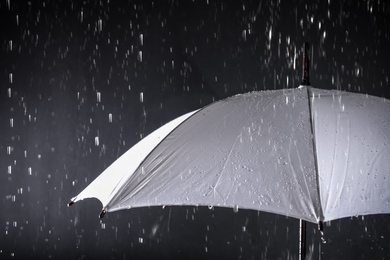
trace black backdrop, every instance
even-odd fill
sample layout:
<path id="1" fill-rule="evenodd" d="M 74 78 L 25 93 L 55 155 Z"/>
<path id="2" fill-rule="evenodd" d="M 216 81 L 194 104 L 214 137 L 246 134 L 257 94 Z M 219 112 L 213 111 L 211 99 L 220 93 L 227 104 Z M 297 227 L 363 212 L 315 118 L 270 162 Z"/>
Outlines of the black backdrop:
<path id="1" fill-rule="evenodd" d="M 389 98 L 390 53 L 390 4 L 386 1 L 246 1 L 242 2 L 205 0 L 199 1 L 28 1 L 6 0 L 0 2 L 0 35 L 1 39 L 0 80 L 0 258 L 129 259 L 217 258 L 242 259 L 296 259 L 298 252 L 298 220 L 256 211 L 193 207 L 143 208 L 111 213 L 101 221 L 97 217 L 102 205 L 96 200 L 81 202 L 70 208 L 66 208 L 67 201 L 79 192 L 117 158 L 144 136 L 176 116 L 237 93 L 266 89 L 295 88 L 300 84 L 301 47 L 304 41 L 311 42 L 311 83 L 318 88 L 334 88 Z M 336 221 L 325 226 L 324 244 L 314 225 L 308 224 L 308 253 L 315 258 L 334 259 L 388 259 L 390 235 L 389 215 L 350 218 Z"/>

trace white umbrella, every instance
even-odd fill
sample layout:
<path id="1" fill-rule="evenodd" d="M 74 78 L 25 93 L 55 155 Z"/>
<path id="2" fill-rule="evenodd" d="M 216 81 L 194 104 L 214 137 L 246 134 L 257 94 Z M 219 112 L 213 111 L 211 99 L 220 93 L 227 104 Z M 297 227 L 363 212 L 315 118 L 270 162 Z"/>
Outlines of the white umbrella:
<path id="1" fill-rule="evenodd" d="M 138 143 L 119 158 L 78 195 L 72 198 L 69 205 L 87 198 L 98 198 L 103 204 L 102 216 L 107 212 L 138 207 L 162 205 L 202 205 L 251 209 L 281 214 L 316 223 L 320 223 L 349 216 L 385 213 L 390 213 L 390 101 L 379 97 L 333 90 L 324 90 L 303 86 L 294 89 L 254 92 L 234 96 L 182 116 L 161 127 Z M 303 78 L 305 83 L 309 83 L 308 71 L 304 68 Z"/>
<path id="2" fill-rule="evenodd" d="M 340 91 L 301 87 L 296 89 L 254 92 L 234 96 L 178 118 L 163 126 L 142 140 L 118 159 L 76 197 L 72 198 L 72 203 L 87 198 L 97 198 L 102 202 L 104 212 L 154 205 L 206 205 L 252 209 L 286 215 L 316 223 L 350 216 L 383 213 L 390 213 L 390 101 L 382 98 Z"/>

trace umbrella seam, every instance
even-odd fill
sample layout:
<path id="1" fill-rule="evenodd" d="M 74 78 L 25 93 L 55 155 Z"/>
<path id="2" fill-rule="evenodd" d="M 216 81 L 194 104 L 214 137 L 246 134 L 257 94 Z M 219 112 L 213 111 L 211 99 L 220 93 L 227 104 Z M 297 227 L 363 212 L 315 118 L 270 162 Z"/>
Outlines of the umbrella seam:
<path id="1" fill-rule="evenodd" d="M 321 196 L 319 178 L 319 171 L 317 154 L 317 150 L 315 138 L 315 130 L 314 121 L 312 113 L 311 94 L 311 87 L 307 87 L 307 94 L 309 110 L 309 118 L 311 129 L 314 158 L 314 162 L 316 178 L 317 189 L 319 204 L 319 220 L 317 221 L 323 221 L 324 219 L 323 211 L 321 201 Z"/>

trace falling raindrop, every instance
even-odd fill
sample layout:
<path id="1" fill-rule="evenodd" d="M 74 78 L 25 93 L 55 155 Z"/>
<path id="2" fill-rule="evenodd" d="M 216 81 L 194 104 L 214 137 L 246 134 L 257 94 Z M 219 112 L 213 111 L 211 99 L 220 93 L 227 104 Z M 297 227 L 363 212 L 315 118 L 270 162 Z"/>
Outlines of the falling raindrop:
<path id="1" fill-rule="evenodd" d="M 244 40 L 245 42 L 247 37 L 247 35 L 246 37 L 247 33 L 246 30 L 243 30 L 242 32 L 242 36 Z"/>
<path id="2" fill-rule="evenodd" d="M 158 224 L 154 224 L 151 230 L 151 237 L 155 237 L 159 228 L 159 225 Z"/>
<path id="3" fill-rule="evenodd" d="M 327 242 L 324 237 L 324 232 L 322 231 L 320 231 L 321 241 L 323 244 L 327 243 Z"/>
<path id="4" fill-rule="evenodd" d="M 272 27 L 271 25 L 268 36 L 269 41 L 271 41 L 272 37 Z"/>
<path id="5" fill-rule="evenodd" d="M 140 102 L 143 103 L 144 99 L 144 97 L 143 92 L 140 92 Z"/>
<path id="6" fill-rule="evenodd" d="M 102 19 L 99 19 L 98 22 L 98 27 L 100 33 L 102 30 Z"/>
<path id="7" fill-rule="evenodd" d="M 97 135 L 95 138 L 95 146 L 99 146 L 99 138 Z"/>

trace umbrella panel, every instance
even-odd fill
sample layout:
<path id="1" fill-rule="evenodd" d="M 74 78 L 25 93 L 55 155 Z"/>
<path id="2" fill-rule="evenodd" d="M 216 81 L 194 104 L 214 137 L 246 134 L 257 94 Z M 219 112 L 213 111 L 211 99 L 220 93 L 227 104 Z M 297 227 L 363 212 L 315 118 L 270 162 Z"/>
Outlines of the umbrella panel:
<path id="1" fill-rule="evenodd" d="M 312 138 L 307 88 L 277 91 L 254 92 L 235 96 L 202 109 L 176 128 L 150 153 L 134 173 L 123 184 L 106 206 L 108 212 L 125 208 L 155 205 L 205 205 L 253 209 L 287 215 L 315 222 L 319 220 L 320 211 Z"/>

